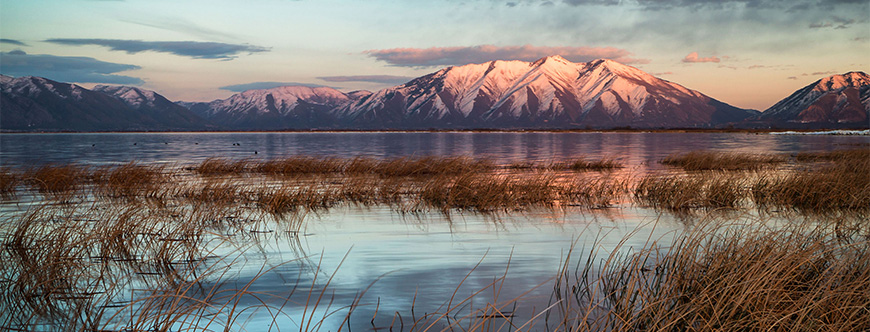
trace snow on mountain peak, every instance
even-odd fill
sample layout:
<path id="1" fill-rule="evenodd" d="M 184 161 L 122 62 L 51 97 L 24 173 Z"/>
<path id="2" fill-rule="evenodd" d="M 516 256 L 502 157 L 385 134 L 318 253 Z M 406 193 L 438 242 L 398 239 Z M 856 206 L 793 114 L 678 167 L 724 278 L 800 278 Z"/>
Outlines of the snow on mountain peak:
<path id="1" fill-rule="evenodd" d="M 845 89 L 851 87 L 858 87 L 868 85 L 870 85 L 870 76 L 862 72 L 847 72 L 849 73 L 838 75 L 833 75 L 819 80 L 813 90 L 815 91 L 822 92 Z"/>
<path id="2" fill-rule="evenodd" d="M 337 106 L 349 103 L 352 99 L 346 94 L 333 88 L 325 87 L 291 86 L 284 86 L 268 89 L 249 90 L 233 95 L 227 99 L 212 101 L 211 112 L 244 113 L 254 110 L 259 114 L 274 112 L 281 114 L 286 114 L 299 104 L 300 100 L 313 104 Z"/>

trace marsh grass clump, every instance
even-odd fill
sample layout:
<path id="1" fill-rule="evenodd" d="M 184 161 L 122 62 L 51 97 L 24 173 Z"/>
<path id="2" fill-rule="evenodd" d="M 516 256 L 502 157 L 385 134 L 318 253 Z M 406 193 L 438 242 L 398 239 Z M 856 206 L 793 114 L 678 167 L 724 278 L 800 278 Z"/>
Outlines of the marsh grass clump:
<path id="1" fill-rule="evenodd" d="M 813 169 L 801 169 L 782 176 L 771 175 L 755 181 L 752 186 L 752 195 L 755 202 L 759 207 L 770 206 L 785 208 L 793 208 L 805 211 L 821 212 L 842 209 L 870 210 L 870 159 L 859 153 L 850 153 L 834 159 L 832 163 Z"/>
<path id="2" fill-rule="evenodd" d="M 200 164 L 192 168 L 196 172 L 202 175 L 231 175 L 229 174 L 239 175 L 249 170 L 250 161 L 246 160 L 241 160 L 233 161 L 228 159 L 218 158 L 208 158 L 200 163 Z"/>
<path id="3" fill-rule="evenodd" d="M 654 207 L 675 210 L 698 208 L 736 208 L 747 195 L 745 178 L 738 174 L 723 175 L 718 173 L 704 172 L 705 173 L 683 175 L 679 174 L 657 175 L 646 175 L 635 185 L 634 196 L 636 200 Z"/>
<path id="4" fill-rule="evenodd" d="M 133 162 L 118 166 L 98 168 L 92 174 L 92 181 L 100 193 L 117 198 L 121 197 L 130 198 L 137 196 L 153 196 L 158 189 L 166 179 L 163 167 L 159 166 L 146 166 Z"/>
<path id="5" fill-rule="evenodd" d="M 596 171 L 611 170 L 623 167 L 621 163 L 612 158 L 604 158 L 597 160 L 588 160 L 582 158 L 570 163 L 569 168 L 574 171 L 584 171 L 589 170 Z"/>
<path id="6" fill-rule="evenodd" d="M 305 174 L 315 174 L 338 173 L 342 171 L 344 167 L 345 161 L 341 159 L 332 157 L 322 158 L 307 156 L 295 156 L 286 158 L 265 161 L 255 165 L 253 169 L 256 172 L 275 175 L 283 175 L 287 176 Z"/>
<path id="7" fill-rule="evenodd" d="M 8 199 L 15 197 L 16 189 L 21 182 L 21 177 L 18 173 L 11 170 L 5 167 L 0 167 L 0 198 Z"/>
<path id="8" fill-rule="evenodd" d="M 842 150 L 827 151 L 815 152 L 801 152 L 794 155 L 795 160 L 801 162 L 833 161 L 854 160 L 866 160 L 870 159 L 870 149 L 846 149 Z"/>
<path id="9" fill-rule="evenodd" d="M 398 158 L 381 161 L 374 169 L 374 173 L 383 176 L 423 176 L 454 175 L 465 174 L 490 170 L 494 168 L 493 164 L 487 160 L 477 160 L 467 157 L 430 157 L 411 158 L 409 157 Z"/>
<path id="10" fill-rule="evenodd" d="M 38 192 L 51 195 L 55 198 L 65 197 L 73 194 L 84 186 L 88 181 L 88 170 L 84 167 L 72 164 L 67 165 L 47 165 L 25 171 L 25 182 L 36 188 Z"/>
<path id="11" fill-rule="evenodd" d="M 666 157 L 659 162 L 666 165 L 679 167 L 687 171 L 718 170 L 756 170 L 777 165 L 786 161 L 786 157 L 777 155 L 767 154 L 757 154 L 726 152 L 704 151 L 693 151 L 682 155 L 674 154 Z"/>
<path id="12" fill-rule="evenodd" d="M 834 233 L 829 227 L 804 227 L 792 224 L 782 229 L 772 229 L 760 222 L 755 224 L 731 226 L 720 224 L 698 228 L 687 234 L 678 236 L 671 246 L 652 242 L 644 248 L 627 252 L 616 250 L 598 265 L 594 259 L 581 260 L 572 278 L 566 265 L 556 287 L 556 299 L 562 304 L 560 314 L 567 318 L 555 328 L 586 331 L 767 331 L 772 330 L 795 331 L 861 331 L 870 329 L 870 315 L 867 311 L 868 295 L 867 290 L 870 283 L 870 242 L 861 237 L 843 237 Z"/>

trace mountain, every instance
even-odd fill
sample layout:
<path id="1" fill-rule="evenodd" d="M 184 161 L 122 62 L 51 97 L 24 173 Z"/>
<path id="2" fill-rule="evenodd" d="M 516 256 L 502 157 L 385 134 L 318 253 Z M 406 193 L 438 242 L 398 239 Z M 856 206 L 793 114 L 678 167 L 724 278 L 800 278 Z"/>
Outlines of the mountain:
<path id="1" fill-rule="evenodd" d="M 0 74 L 0 129 L 28 131 L 40 130 L 79 131 L 167 130 L 205 129 L 202 119 L 192 119 L 178 123 L 174 119 L 191 115 L 188 111 L 175 108 L 167 110 L 157 117 L 157 109 L 143 109 L 130 107 L 124 100 L 102 92 L 90 90 L 74 84 L 58 82 L 44 78 L 30 76 L 14 78 Z M 155 100 L 164 98 L 154 93 Z M 182 114 L 176 116 L 175 112 Z"/>
<path id="2" fill-rule="evenodd" d="M 207 103 L 179 103 L 199 115 L 227 128 L 253 130 L 302 129 L 333 126 L 335 122 L 332 111 L 370 93 L 366 91 L 356 91 L 349 94 L 327 87 L 285 86 L 276 88 L 257 90 L 250 90 L 233 95 L 227 99 L 217 100 Z"/>
<path id="3" fill-rule="evenodd" d="M 399 86 L 382 90 L 337 109 L 334 114 L 341 127 L 410 129 L 435 128 L 608 128 L 620 126 L 643 127 L 707 127 L 738 122 L 758 112 L 736 108 L 674 83 L 659 79 L 638 69 L 610 60 L 597 60 L 587 63 L 573 63 L 558 56 L 549 56 L 533 62 L 513 61 L 495 61 L 479 64 L 449 67 Z"/>
<path id="4" fill-rule="evenodd" d="M 842 75 L 835 75 L 821 79 L 795 92 L 763 112 L 755 120 L 786 126 L 828 126 L 836 124 L 843 125 L 862 125 L 866 127 L 870 122 L 870 76 L 862 72 L 850 72 Z"/>
<path id="5" fill-rule="evenodd" d="M 176 128 L 189 129 L 202 129 L 204 122 L 203 118 L 195 114 L 187 108 L 172 102 L 163 96 L 153 91 L 127 86 L 115 86 L 97 85 L 92 90 L 112 96 L 134 110 L 151 118 L 156 120 L 161 123 L 170 124 Z"/>

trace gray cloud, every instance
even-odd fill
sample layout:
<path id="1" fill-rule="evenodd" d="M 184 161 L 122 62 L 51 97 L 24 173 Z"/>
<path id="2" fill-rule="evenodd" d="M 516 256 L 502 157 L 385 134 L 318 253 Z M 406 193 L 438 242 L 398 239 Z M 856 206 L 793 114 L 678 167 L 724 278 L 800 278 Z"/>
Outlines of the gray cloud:
<path id="1" fill-rule="evenodd" d="M 0 38 L 0 43 L 4 43 L 9 44 L 21 46 L 30 46 L 20 41 L 12 39 Z"/>
<path id="2" fill-rule="evenodd" d="M 810 24 L 809 28 L 813 29 L 826 28 L 843 29 L 850 28 L 848 27 L 857 21 L 855 19 L 851 19 L 835 16 L 834 15 L 830 21 L 816 22 Z"/>
<path id="3" fill-rule="evenodd" d="M 401 84 L 409 81 L 415 77 L 384 75 L 356 75 L 354 76 L 336 76 L 316 77 L 319 79 L 329 82 L 368 82 L 390 84 Z"/>
<path id="4" fill-rule="evenodd" d="M 88 57 L 71 57 L 42 54 L 28 54 L 20 50 L 8 52 L 0 52 L 0 74 L 18 77 L 23 76 L 37 76 L 44 77 L 59 81 L 85 83 L 99 83 L 137 85 L 145 82 L 140 78 L 113 74 L 119 72 L 140 69 L 139 66 L 106 62 Z"/>
<path id="5" fill-rule="evenodd" d="M 212 42 L 178 41 L 152 41 L 130 40 L 104 39 L 71 39 L 57 38 L 45 40 L 49 42 L 58 44 L 79 46 L 84 45 L 95 45 L 107 47 L 114 51 L 122 51 L 132 54 L 148 51 L 160 52 L 167 53 L 199 59 L 232 59 L 243 53 L 249 53 L 247 54 L 270 51 L 266 48 L 258 46 L 239 44 L 231 44 Z"/>
<path id="6" fill-rule="evenodd" d="M 318 87 L 325 87 L 324 85 L 312 84 L 308 83 L 290 82 L 254 82 L 250 83 L 240 84 L 220 87 L 219 89 L 226 90 L 234 92 L 243 92 L 249 90 L 269 89 L 274 88 L 285 86 L 295 86 Z"/>
<path id="7" fill-rule="evenodd" d="M 471 63 L 482 63 L 494 60 L 512 60 L 533 61 L 549 55 L 559 55 L 571 61 L 578 62 L 585 62 L 601 58 L 605 58 L 628 64 L 639 63 L 648 63 L 648 60 L 631 58 L 632 53 L 626 50 L 612 47 L 574 47 L 570 46 L 552 47 L 526 45 L 520 46 L 507 46 L 479 45 L 467 47 L 434 47 L 425 49 L 415 48 L 400 48 L 376 50 L 368 50 L 363 53 L 394 66 L 419 67 L 426 67 L 450 65 L 463 65 Z"/>
<path id="8" fill-rule="evenodd" d="M 645 9 L 654 10 L 662 10 L 674 8 L 713 9 L 719 9 L 732 8 L 735 6 L 743 6 L 747 8 L 759 8 L 786 9 L 792 11 L 810 9 L 814 7 L 829 7 L 847 5 L 866 5 L 866 0 L 757 0 L 563 0 L 562 2 L 566 4 L 576 6 L 595 5 L 614 6 L 618 5 L 629 6 L 638 6 Z"/>

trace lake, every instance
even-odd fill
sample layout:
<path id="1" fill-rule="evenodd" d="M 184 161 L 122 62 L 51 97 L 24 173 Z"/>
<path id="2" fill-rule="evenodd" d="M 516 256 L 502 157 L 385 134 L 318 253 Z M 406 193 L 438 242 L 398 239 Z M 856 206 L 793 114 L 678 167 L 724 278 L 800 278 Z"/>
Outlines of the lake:
<path id="1" fill-rule="evenodd" d="M 270 292 L 294 300 L 282 306 L 284 313 L 276 317 L 266 310 L 254 310 L 244 313 L 245 325 L 257 330 L 273 321 L 281 330 L 296 329 L 312 318 L 321 330 L 336 331 L 342 324 L 349 304 L 359 301 L 347 325 L 354 330 L 369 330 L 409 324 L 413 316 L 423 316 L 468 299 L 458 312 L 467 312 L 497 298 L 503 301 L 522 296 L 524 300 L 506 309 L 514 321 L 524 322 L 551 304 L 555 279 L 566 265 L 571 270 L 593 251 L 603 256 L 615 250 L 629 251 L 646 246 L 652 241 L 666 242 L 673 236 L 692 227 L 695 218 L 660 211 L 623 201 L 604 209 L 537 209 L 489 214 L 457 210 L 447 215 L 433 211 L 406 214 L 384 206 L 341 205 L 321 212 L 305 214 L 300 228 L 291 230 L 279 223 L 266 223 L 242 243 L 243 250 L 216 247 L 214 255 L 236 259 L 221 281 L 236 287 L 248 285 L 251 292 Z M 434 156 L 466 156 L 478 159 L 488 159 L 499 165 L 523 162 L 551 162 L 585 158 L 614 158 L 625 166 L 607 176 L 629 177 L 668 169 L 657 161 L 669 155 L 699 150 L 782 154 L 868 147 L 869 136 L 803 135 L 778 135 L 746 133 L 605 132 L 599 133 L 503 132 L 484 133 L 468 132 L 326 132 L 322 133 L 94 133 L 72 134 L 0 134 L 0 165 L 17 169 L 49 164 L 74 163 L 89 166 L 115 165 L 132 161 L 144 164 L 159 164 L 180 169 L 213 158 L 264 160 L 300 155 L 345 158 L 359 156 L 382 158 Z M 7 221 L 28 208 L 6 199 L 0 208 Z M 240 299 L 240 307 L 259 305 L 256 297 Z M 309 294 L 325 297 L 316 307 Z M 743 213 L 733 218 L 751 218 L 754 213 Z M 136 295 L 123 295 L 126 300 L 136 299 Z M 578 259 L 565 261 L 569 253 Z"/>

